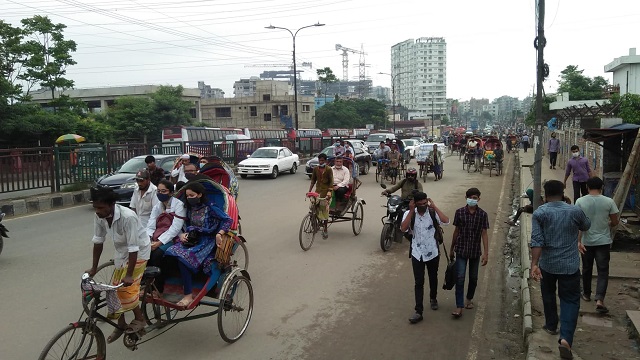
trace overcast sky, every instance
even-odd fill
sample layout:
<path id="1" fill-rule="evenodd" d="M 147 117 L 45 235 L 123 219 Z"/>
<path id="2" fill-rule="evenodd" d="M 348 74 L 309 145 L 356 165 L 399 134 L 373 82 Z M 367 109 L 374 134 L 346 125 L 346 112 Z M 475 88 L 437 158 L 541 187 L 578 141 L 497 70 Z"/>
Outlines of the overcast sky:
<path id="1" fill-rule="evenodd" d="M 150 0 L 0 0 L 0 18 L 15 25 L 22 19 L 36 14 L 50 16 L 54 21 L 67 24 L 66 37 L 77 42 L 79 50 L 73 55 L 78 64 L 68 69 L 68 75 L 79 88 L 150 84 L 169 84 L 195 88 L 199 79 L 233 97 L 233 81 L 279 68 L 244 67 L 250 64 L 291 63 L 291 35 L 285 31 L 264 29 L 270 25 L 294 29 L 319 22 L 327 25 L 301 30 L 296 41 L 298 62 L 312 62 L 314 69 L 305 69 L 303 79 L 315 79 L 316 68 L 331 67 L 338 77 L 342 77 L 341 53 L 335 50 L 336 44 L 355 49 L 364 46 L 369 76 L 375 85 L 390 87 L 390 77 L 377 73 L 390 71 L 390 46 L 402 41 L 422 37 L 445 37 L 447 44 L 447 97 L 465 100 L 472 97 L 492 99 L 504 95 L 522 98 L 530 94 L 535 83 L 535 0 L 455 0 L 443 1 L 395 0 Z M 578 65 L 589 76 L 601 75 L 611 80 L 611 74 L 604 73 L 603 66 L 617 57 L 626 55 L 630 47 L 640 47 L 640 0 L 551 0 L 547 3 L 546 26 L 548 45 L 545 50 L 545 62 L 550 65 L 551 74 L 544 87 L 547 92 L 555 91 L 559 72 L 569 64 Z M 350 54 L 349 78 L 357 78 L 358 55 Z"/>

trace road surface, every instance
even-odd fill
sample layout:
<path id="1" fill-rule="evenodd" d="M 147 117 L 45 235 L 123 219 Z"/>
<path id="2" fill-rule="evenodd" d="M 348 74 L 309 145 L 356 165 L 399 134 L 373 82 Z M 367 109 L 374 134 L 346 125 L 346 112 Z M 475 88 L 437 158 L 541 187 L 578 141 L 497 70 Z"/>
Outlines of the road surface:
<path id="1" fill-rule="evenodd" d="M 298 227 L 309 206 L 304 197 L 310 180 L 303 174 L 284 174 L 274 180 L 263 178 L 242 179 L 239 202 L 243 227 L 251 258 L 250 269 L 255 297 L 254 315 L 245 336 L 235 344 L 226 344 L 219 336 L 215 318 L 202 319 L 178 325 L 169 332 L 143 345 L 133 354 L 118 341 L 107 347 L 109 359 L 179 359 L 183 360 L 212 358 L 243 359 L 398 359 L 420 358 L 457 359 L 509 358 L 511 345 L 505 345 L 505 338 L 518 338 L 518 331 L 501 335 L 501 325 L 504 320 L 502 248 L 504 233 L 503 221 L 508 211 L 512 170 L 500 177 L 489 177 L 488 172 L 467 174 L 457 157 L 446 158 L 444 180 L 434 183 L 432 174 L 424 186 L 429 196 L 453 219 L 455 209 L 465 205 L 465 191 L 470 187 L 477 187 L 483 192 L 479 205 L 489 213 L 491 247 L 488 266 L 481 269 L 475 309 L 465 311 L 461 319 L 453 320 L 450 314 L 454 307 L 453 291 L 439 290 L 440 311 L 425 310 L 425 321 L 411 326 L 407 319 L 413 312 L 413 279 L 406 241 L 385 254 L 380 250 L 379 237 L 386 198 L 380 196 L 381 189 L 375 181 L 375 172 L 359 178 L 364 182 L 357 195 L 366 201 L 363 231 L 358 237 L 353 235 L 350 222 L 331 225 L 329 239 L 323 240 L 319 235 L 309 251 L 303 253 L 298 244 Z M 90 204 L 5 221 L 13 237 L 6 240 L 4 251 L 0 257 L 0 284 L 4 302 L 0 309 L 0 353 L 3 359 L 35 359 L 46 343 L 59 329 L 81 316 L 79 281 L 81 273 L 90 266 L 94 215 Z M 453 226 L 445 227 L 445 243 L 450 244 Z M 106 246 L 102 259 L 108 260 L 113 246 Z M 505 160 L 505 168 L 513 168 L 512 154 Z M 440 280 L 444 275 L 445 261 L 441 259 Z M 101 325 L 106 335 L 112 331 L 107 326 Z M 502 211 L 498 222 L 495 214 Z"/>

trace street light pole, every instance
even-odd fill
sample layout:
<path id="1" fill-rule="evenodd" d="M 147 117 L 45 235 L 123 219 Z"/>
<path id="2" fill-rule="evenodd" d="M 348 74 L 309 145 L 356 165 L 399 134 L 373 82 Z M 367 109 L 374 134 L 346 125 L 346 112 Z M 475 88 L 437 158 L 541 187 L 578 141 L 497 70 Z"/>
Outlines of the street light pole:
<path id="1" fill-rule="evenodd" d="M 389 73 L 380 72 L 377 74 L 387 75 L 391 76 L 392 84 L 392 96 L 393 120 L 393 132 L 395 135 L 395 120 L 396 110 L 395 91 L 395 80 L 398 75 L 410 73 L 408 72 L 402 72 L 394 75 Z"/>
<path id="2" fill-rule="evenodd" d="M 318 27 L 326 25 L 319 23 L 302 27 L 293 32 L 290 29 L 282 27 L 278 27 L 271 25 L 264 28 L 269 29 L 279 29 L 288 31 L 291 34 L 293 42 L 293 53 L 292 51 L 293 59 L 293 65 L 294 87 L 294 113 L 295 129 L 298 130 L 299 128 L 298 102 L 297 77 L 296 54 L 296 49 L 295 40 L 297 35 L 299 31 L 305 28 L 314 27 Z"/>

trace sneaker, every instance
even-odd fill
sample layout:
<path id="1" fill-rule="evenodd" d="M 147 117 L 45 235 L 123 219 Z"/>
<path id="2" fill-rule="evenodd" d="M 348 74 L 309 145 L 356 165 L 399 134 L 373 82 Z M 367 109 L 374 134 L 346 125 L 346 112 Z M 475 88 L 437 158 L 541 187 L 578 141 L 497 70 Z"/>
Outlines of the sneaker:
<path id="1" fill-rule="evenodd" d="M 439 310 L 437 309 L 439 308 L 437 299 L 431 299 L 430 301 L 430 305 L 431 309 L 435 311 L 435 310 Z"/>
<path id="2" fill-rule="evenodd" d="M 323 239 L 327 239 L 328 237 L 328 232 L 324 230 L 322 232 L 322 237 Z"/>
<path id="3" fill-rule="evenodd" d="M 411 324 L 415 324 L 423 320 L 423 315 L 418 313 L 416 313 L 408 319 Z"/>
<path id="4" fill-rule="evenodd" d="M 587 295 L 583 293 L 582 292 L 581 296 L 584 301 L 589 302 L 591 301 L 591 299 L 590 295 Z"/>

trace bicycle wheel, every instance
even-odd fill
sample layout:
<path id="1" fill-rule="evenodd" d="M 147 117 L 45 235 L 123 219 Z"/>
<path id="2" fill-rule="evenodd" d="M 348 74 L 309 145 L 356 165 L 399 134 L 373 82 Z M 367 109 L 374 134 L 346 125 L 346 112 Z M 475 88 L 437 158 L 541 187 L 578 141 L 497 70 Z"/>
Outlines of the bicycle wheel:
<path id="1" fill-rule="evenodd" d="M 115 265 L 113 260 L 109 260 L 109 261 L 99 265 L 93 278 L 97 283 L 111 284 L 112 277 L 115 270 Z"/>
<path id="2" fill-rule="evenodd" d="M 157 325 L 157 329 L 163 327 L 162 322 L 174 319 L 178 312 L 178 310 L 156 304 L 152 303 L 149 303 L 145 301 L 141 301 L 143 316 L 145 320 L 148 325 Z M 149 294 L 145 294 L 145 296 L 152 296 Z"/>
<path id="3" fill-rule="evenodd" d="M 380 182 L 381 174 L 381 167 L 380 163 L 377 167 L 376 165 L 376 172 L 375 174 L 376 178 L 376 182 Z"/>
<path id="4" fill-rule="evenodd" d="M 475 166 L 475 162 L 467 156 L 467 170 L 469 174 L 471 172 L 471 168 L 474 164 Z"/>
<path id="5" fill-rule="evenodd" d="M 389 250 L 390 249 L 395 236 L 394 232 L 394 228 L 393 224 L 386 223 L 384 225 L 381 233 L 380 242 L 381 249 L 385 252 Z"/>
<path id="6" fill-rule="evenodd" d="M 220 298 L 220 303 L 218 311 L 218 329 L 223 340 L 229 343 L 233 343 L 239 339 L 244 333 L 248 327 L 253 311 L 253 290 L 249 279 L 244 276 L 236 276 L 228 285 L 221 289 Z"/>
<path id="7" fill-rule="evenodd" d="M 106 344 L 104 335 L 100 329 L 96 326 L 88 324 L 85 322 L 79 322 L 70 324 L 56 334 L 47 344 L 39 356 L 38 360 L 89 359 L 104 359 L 106 356 Z"/>
<path id="8" fill-rule="evenodd" d="M 493 164 L 493 160 L 491 160 L 488 165 L 488 168 L 490 177 L 492 177 Z"/>
<path id="9" fill-rule="evenodd" d="M 359 235 L 361 231 L 363 223 L 363 207 L 361 203 L 356 204 L 356 205 L 352 215 L 353 216 L 352 221 L 352 229 L 355 236 Z"/>
<path id="10" fill-rule="evenodd" d="M 249 255 L 247 247 L 244 241 L 240 240 L 240 241 L 232 254 L 230 259 L 232 264 L 235 263 L 239 268 L 243 269 L 248 270 L 249 260 Z"/>
<path id="11" fill-rule="evenodd" d="M 305 251 L 309 250 L 314 241 L 315 235 L 317 231 L 316 225 L 311 217 L 313 213 L 308 213 L 303 219 L 300 227 L 299 234 L 299 241 L 301 248 Z"/>

